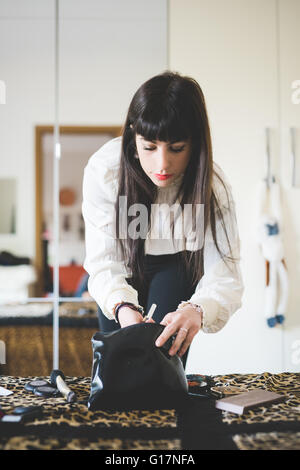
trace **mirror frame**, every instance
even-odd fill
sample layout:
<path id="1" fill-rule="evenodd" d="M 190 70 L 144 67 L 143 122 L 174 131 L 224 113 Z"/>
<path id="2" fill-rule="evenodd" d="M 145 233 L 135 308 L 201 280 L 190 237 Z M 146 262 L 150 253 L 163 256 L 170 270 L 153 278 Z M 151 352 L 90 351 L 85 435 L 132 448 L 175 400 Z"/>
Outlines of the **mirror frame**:
<path id="1" fill-rule="evenodd" d="M 37 281 L 35 289 L 36 290 L 35 294 L 38 298 L 43 296 L 43 262 L 41 236 L 42 238 L 42 210 L 43 206 L 42 187 L 43 166 L 42 165 L 42 145 L 43 135 L 51 133 L 54 135 L 54 126 L 50 125 L 39 125 L 35 127 L 35 205 L 35 222 L 36 226 L 35 233 L 35 267 L 37 274 Z M 112 138 L 120 136 L 122 131 L 122 126 L 67 126 L 63 125 L 59 127 L 59 134 L 70 134 L 83 135 L 92 134 L 94 135 L 111 134 Z"/>

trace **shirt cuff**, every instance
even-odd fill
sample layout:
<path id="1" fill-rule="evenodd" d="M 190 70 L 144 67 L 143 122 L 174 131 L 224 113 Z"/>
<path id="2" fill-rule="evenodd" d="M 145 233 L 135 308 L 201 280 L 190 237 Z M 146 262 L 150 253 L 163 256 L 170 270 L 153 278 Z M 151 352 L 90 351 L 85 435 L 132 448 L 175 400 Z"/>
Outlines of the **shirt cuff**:
<path id="1" fill-rule="evenodd" d="M 137 291 L 129 286 L 129 288 L 123 289 L 119 289 L 111 292 L 107 300 L 103 309 L 103 313 L 108 319 L 113 320 L 115 319 L 113 312 L 114 308 L 117 303 L 124 302 L 128 302 L 132 303 L 137 306 L 139 306 L 138 299 Z"/>

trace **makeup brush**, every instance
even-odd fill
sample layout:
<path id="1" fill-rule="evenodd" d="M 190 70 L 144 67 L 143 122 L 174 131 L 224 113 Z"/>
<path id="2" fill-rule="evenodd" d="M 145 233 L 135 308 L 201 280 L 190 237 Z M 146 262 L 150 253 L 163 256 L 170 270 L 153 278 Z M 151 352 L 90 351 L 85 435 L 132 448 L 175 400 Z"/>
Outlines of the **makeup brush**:
<path id="1" fill-rule="evenodd" d="M 157 306 L 156 304 L 152 304 L 152 305 L 149 310 L 147 315 L 144 317 L 143 321 L 145 322 L 150 319 L 151 319 L 155 310 Z"/>

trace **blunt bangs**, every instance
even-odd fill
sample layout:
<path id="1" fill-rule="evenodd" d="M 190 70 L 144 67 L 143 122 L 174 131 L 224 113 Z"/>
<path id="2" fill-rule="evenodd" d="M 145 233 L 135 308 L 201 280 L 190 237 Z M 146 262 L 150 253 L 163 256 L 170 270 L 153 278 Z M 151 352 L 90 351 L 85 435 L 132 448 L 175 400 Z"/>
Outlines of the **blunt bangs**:
<path id="1" fill-rule="evenodd" d="M 157 106 L 151 109 L 146 109 L 137 119 L 133 128 L 134 132 L 142 136 L 145 140 L 154 141 L 162 141 L 172 143 L 183 141 L 187 141 L 191 135 L 191 130 L 189 121 L 186 117 L 184 112 L 180 113 L 174 112 L 174 107 L 164 105 L 162 106 Z"/>

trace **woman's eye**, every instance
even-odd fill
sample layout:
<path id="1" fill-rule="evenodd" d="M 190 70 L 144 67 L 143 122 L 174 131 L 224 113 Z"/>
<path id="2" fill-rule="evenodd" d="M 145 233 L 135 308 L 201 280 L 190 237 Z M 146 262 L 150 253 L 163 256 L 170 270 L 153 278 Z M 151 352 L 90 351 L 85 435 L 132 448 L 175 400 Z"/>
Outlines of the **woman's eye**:
<path id="1" fill-rule="evenodd" d="M 171 148 L 170 150 L 175 153 L 178 153 L 183 151 L 184 149 L 184 145 L 183 147 L 177 148 Z M 145 147 L 144 146 L 144 150 L 148 151 L 152 151 L 156 149 L 155 148 Z"/>

